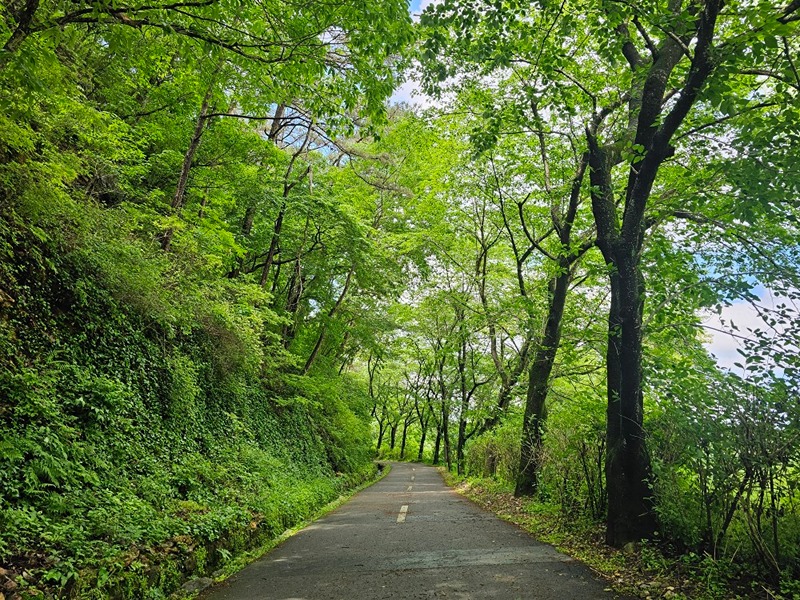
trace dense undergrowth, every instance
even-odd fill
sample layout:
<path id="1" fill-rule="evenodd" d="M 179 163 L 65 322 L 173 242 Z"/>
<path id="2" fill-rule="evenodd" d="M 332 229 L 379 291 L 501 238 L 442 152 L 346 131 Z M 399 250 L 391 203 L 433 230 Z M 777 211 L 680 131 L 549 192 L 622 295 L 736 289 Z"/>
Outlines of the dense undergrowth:
<path id="1" fill-rule="evenodd" d="M 513 497 L 520 450 L 516 436 L 520 417 L 508 419 L 502 426 L 476 439 L 468 448 L 466 477 L 446 472 L 449 483 L 486 508 L 526 528 L 539 539 L 551 543 L 591 566 L 617 591 L 643 598 L 674 598 L 716 600 L 739 598 L 790 599 L 798 597 L 795 561 L 797 515 L 790 495 L 794 479 L 790 470 L 775 486 L 776 495 L 783 494 L 784 509 L 777 513 L 766 510 L 757 517 L 759 496 L 769 498 L 768 479 L 759 479 L 768 489 L 759 491 L 758 484 L 741 483 L 745 473 L 738 466 L 733 455 L 723 454 L 724 444 L 733 441 L 739 426 L 735 421 L 720 423 L 697 412 L 693 428 L 719 429 L 714 463 L 695 464 L 692 442 L 696 429 L 686 430 L 681 438 L 682 422 L 673 414 L 656 412 L 650 426 L 654 447 L 664 459 L 658 463 L 660 481 L 655 487 L 655 501 L 659 516 L 658 529 L 651 538 L 616 549 L 605 544 L 603 522 L 606 498 L 603 479 L 604 453 L 601 404 L 571 405 L 565 402 L 553 406 L 551 429 L 544 445 L 541 476 L 537 493 L 528 497 Z M 701 511 L 706 511 L 716 533 L 724 526 L 717 549 L 703 545 Z M 703 467 L 715 473 L 716 492 L 702 489 Z M 746 486 L 747 490 L 735 505 L 732 501 L 734 491 L 726 499 L 721 492 Z M 782 554 L 764 558 L 765 548 L 777 542 Z M 779 429 L 760 432 L 762 444 L 782 433 Z M 748 466 L 757 466 L 758 445 L 750 450 Z"/>
<path id="2" fill-rule="evenodd" d="M 0 591 L 8 598 L 44 593 L 61 597 L 158 598 L 175 589 L 186 577 L 209 574 L 236 554 L 299 522 L 373 473 L 363 392 L 357 379 L 321 368 L 303 376 L 296 365 L 300 359 L 279 338 L 283 321 L 274 310 L 274 298 L 256 282 L 222 278 L 218 256 L 189 239 L 168 256 L 153 241 L 147 206 L 128 202 L 135 193 L 118 180 L 114 185 L 119 201 L 108 207 L 88 192 L 90 172 L 110 149 L 97 139 L 114 133 L 114 119 L 81 130 L 80 118 L 105 119 L 103 114 L 72 104 L 72 114 L 28 113 L 26 124 L 0 120 L 0 470 Z M 127 140 L 124 136 L 105 141 L 115 145 Z"/>
<path id="3" fill-rule="evenodd" d="M 38 590 L 82 597 L 161 597 L 191 575 L 210 573 L 235 554 L 290 527 L 371 474 L 370 452 L 363 444 L 363 407 L 359 407 L 346 379 L 285 378 L 278 370 L 265 374 L 262 345 L 253 336 L 263 321 L 258 309 L 259 291 L 220 286 L 183 291 L 180 303 L 159 293 L 170 283 L 165 277 L 147 282 L 148 273 L 120 253 L 144 254 L 147 248 L 132 241 L 115 245 L 89 229 L 96 215 L 92 207 L 66 203 L 73 215 L 60 214 L 51 206 L 47 210 L 66 225 L 61 230 L 27 227 L 24 204 L 5 212 L 2 224 L 4 285 L 0 321 L 2 331 L 0 485 L 3 489 L 0 545 L 6 594 Z M 115 255 L 102 265 L 87 252 L 92 243 Z M 149 291 L 133 282 L 113 280 L 125 275 L 154 286 Z M 148 300 L 165 302 L 155 309 Z"/>
<path id="4" fill-rule="evenodd" d="M 528 498 L 514 498 L 513 485 L 496 479 L 475 477 L 463 478 L 451 473 L 446 475 L 446 479 L 457 491 L 505 520 L 515 523 L 542 541 L 549 543 L 586 564 L 599 576 L 607 581 L 609 588 L 626 595 L 641 598 L 670 598 L 676 600 L 723 600 L 751 598 L 793 598 L 790 592 L 782 594 L 742 575 L 730 561 L 718 561 L 707 555 L 701 556 L 694 553 L 678 554 L 669 543 L 656 540 L 632 544 L 619 551 L 605 544 L 602 525 L 589 519 L 562 514 L 558 506 Z"/>

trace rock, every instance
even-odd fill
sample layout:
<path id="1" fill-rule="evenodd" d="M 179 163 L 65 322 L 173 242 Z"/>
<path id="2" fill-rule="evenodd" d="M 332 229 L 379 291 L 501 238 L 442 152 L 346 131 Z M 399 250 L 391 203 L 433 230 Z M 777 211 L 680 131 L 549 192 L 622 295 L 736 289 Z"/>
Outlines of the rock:
<path id="1" fill-rule="evenodd" d="M 633 542 L 629 542 L 623 546 L 622 551 L 624 555 L 630 556 L 636 554 L 640 548 L 640 544 Z"/>
<path id="2" fill-rule="evenodd" d="M 182 585 L 182 590 L 188 593 L 197 592 L 203 591 L 209 587 L 213 584 L 213 579 L 206 577 L 203 577 L 189 581 Z"/>

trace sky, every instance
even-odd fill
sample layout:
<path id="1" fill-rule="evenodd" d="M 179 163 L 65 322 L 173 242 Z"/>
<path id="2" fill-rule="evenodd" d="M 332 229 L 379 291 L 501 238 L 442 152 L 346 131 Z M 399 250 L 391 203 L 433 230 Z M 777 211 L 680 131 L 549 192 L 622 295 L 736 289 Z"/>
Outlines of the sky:
<path id="1" fill-rule="evenodd" d="M 427 108 L 433 105 L 432 99 L 420 93 L 418 84 L 414 79 L 409 79 L 398 88 L 391 97 L 390 102 L 395 104 L 402 102 L 409 104 L 416 104 L 423 108 Z M 438 3 L 441 0 L 411 0 L 409 9 L 414 20 L 417 21 L 421 12 L 430 5 Z"/>
<path id="2" fill-rule="evenodd" d="M 770 329 L 759 316 L 753 307 L 747 302 L 737 302 L 724 308 L 721 315 L 712 314 L 704 320 L 710 340 L 706 345 L 707 349 L 715 356 L 719 365 L 726 367 L 742 375 L 742 369 L 734 365 L 734 362 L 744 363 L 742 356 L 736 350 L 743 347 L 742 341 L 736 336 L 724 333 L 715 329 L 731 330 L 730 323 L 734 322 L 738 329 L 735 333 L 739 336 L 748 336 L 748 329 L 759 328 L 766 331 Z M 768 309 L 772 309 L 779 304 L 786 304 L 795 311 L 798 307 L 796 303 L 790 299 L 776 294 L 758 284 L 752 291 L 760 300 L 759 304 Z M 785 328 L 779 325 L 775 328 L 780 332 L 786 332 Z"/>
<path id="3" fill-rule="evenodd" d="M 739 330 L 736 334 L 741 335 L 746 334 L 747 330 L 759 327 L 763 328 L 763 323 L 751 305 L 745 301 L 740 301 L 724 308 L 719 316 L 715 312 L 704 319 L 709 340 L 705 346 L 715 357 L 718 364 L 737 372 L 742 370 L 735 366 L 734 362 L 743 363 L 742 357 L 737 350 L 743 347 L 742 342 L 738 337 L 718 330 L 731 331 L 730 322 L 735 323 Z M 771 295 L 763 288 L 758 288 L 753 292 L 761 298 L 763 303 L 773 305 Z"/>
<path id="4" fill-rule="evenodd" d="M 410 4 L 410 11 L 412 14 L 418 13 L 424 10 L 428 6 L 432 4 L 436 3 L 437 0 L 412 0 Z"/>

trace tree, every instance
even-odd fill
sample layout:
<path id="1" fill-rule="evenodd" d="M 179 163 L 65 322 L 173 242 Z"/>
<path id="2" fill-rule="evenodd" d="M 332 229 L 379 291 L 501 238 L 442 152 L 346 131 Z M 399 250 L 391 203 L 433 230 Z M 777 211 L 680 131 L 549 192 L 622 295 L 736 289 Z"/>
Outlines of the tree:
<path id="1" fill-rule="evenodd" d="M 454 0 L 429 9 L 422 21 L 431 29 L 424 48 L 424 58 L 448 57 L 428 70 L 432 79 L 442 80 L 467 64 L 480 66 L 479 76 L 508 73 L 517 83 L 516 94 L 507 97 L 507 112 L 518 114 L 547 107 L 564 129 L 584 131 L 598 244 L 608 266 L 611 293 L 607 350 L 608 401 L 606 473 L 609 497 L 607 541 L 616 546 L 653 534 L 655 523 L 649 484 L 651 474 L 643 424 L 642 360 L 642 311 L 645 294 L 641 255 L 648 223 L 647 209 L 662 165 L 680 151 L 674 144 L 701 128 L 712 127 L 739 113 L 763 109 L 765 104 L 749 100 L 764 84 L 752 73 L 777 72 L 781 78 L 791 74 L 791 54 L 778 49 L 778 40 L 793 44 L 797 6 L 796 2 L 777 10 L 767 5 L 710 1 L 698 3 L 672 2 L 665 6 L 592 3 L 580 10 L 568 4 L 506 5 Z M 719 107 L 725 94 L 733 92 L 734 81 L 743 101 L 730 112 L 726 104 L 713 120 L 701 125 L 692 122 L 695 106 L 703 101 Z M 494 144 L 501 131 L 503 111 L 486 112 L 486 122 L 476 138 L 480 148 Z M 775 70 L 763 68 L 770 60 L 782 66 Z M 541 36 L 530 36 L 533 30 L 546 32 Z"/>

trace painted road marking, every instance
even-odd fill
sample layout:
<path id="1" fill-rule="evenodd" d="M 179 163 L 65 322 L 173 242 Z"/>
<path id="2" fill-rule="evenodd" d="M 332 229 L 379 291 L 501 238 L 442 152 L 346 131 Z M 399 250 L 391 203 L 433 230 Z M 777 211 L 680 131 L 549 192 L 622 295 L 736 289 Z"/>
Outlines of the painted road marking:
<path id="1" fill-rule="evenodd" d="M 402 505 L 400 509 L 400 511 L 397 518 L 397 523 L 401 523 L 405 521 L 407 512 L 408 510 L 408 505 Z"/>

